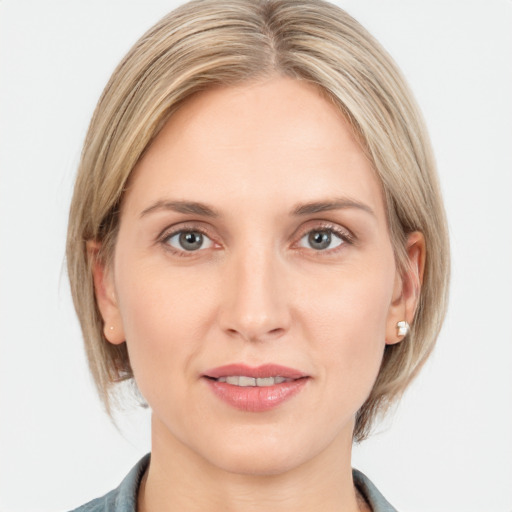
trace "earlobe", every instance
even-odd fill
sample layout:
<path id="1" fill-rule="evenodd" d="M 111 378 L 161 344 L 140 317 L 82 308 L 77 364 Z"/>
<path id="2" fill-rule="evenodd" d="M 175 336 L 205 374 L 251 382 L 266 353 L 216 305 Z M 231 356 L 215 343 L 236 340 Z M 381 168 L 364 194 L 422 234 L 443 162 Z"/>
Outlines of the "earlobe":
<path id="1" fill-rule="evenodd" d="M 124 332 L 119 308 L 115 291 L 113 275 L 111 269 L 106 266 L 99 256 L 101 243 L 94 241 L 87 241 L 87 251 L 88 257 L 91 263 L 96 301 L 104 322 L 103 332 L 106 339 L 113 344 L 119 344 L 125 341 Z"/>
<path id="2" fill-rule="evenodd" d="M 407 252 L 407 267 L 403 275 L 397 275 L 395 281 L 394 297 L 391 305 L 386 332 L 386 344 L 395 344 L 400 342 L 407 336 L 410 326 L 413 322 L 415 314 L 419 301 L 425 265 L 426 249 L 424 235 L 420 232 L 415 231 L 408 235 L 406 248 Z"/>

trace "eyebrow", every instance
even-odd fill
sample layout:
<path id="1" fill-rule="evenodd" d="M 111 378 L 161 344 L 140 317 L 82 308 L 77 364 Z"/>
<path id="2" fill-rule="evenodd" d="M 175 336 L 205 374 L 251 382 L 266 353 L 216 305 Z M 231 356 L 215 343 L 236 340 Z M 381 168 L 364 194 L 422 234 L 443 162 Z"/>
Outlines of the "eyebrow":
<path id="1" fill-rule="evenodd" d="M 140 217 L 143 217 L 155 211 L 174 211 L 178 213 L 189 214 L 193 214 L 213 218 L 219 217 L 218 212 L 213 208 L 203 203 L 191 201 L 175 201 L 159 200 L 151 206 L 142 211 Z"/>
<path id="2" fill-rule="evenodd" d="M 155 211 L 172 211 L 185 214 L 193 214 L 212 218 L 216 218 L 220 216 L 218 212 L 213 208 L 203 203 L 193 201 L 165 200 L 160 200 L 142 211 L 141 218 Z M 293 208 L 291 214 L 297 216 L 303 216 L 328 211 L 353 208 L 361 210 L 375 216 L 374 212 L 370 207 L 363 203 L 347 198 L 340 198 L 326 201 L 317 201 L 306 203 L 302 203 Z"/>
<path id="3" fill-rule="evenodd" d="M 293 210 L 293 214 L 298 216 L 307 215 L 334 210 L 355 208 L 363 211 L 375 216 L 374 210 L 367 205 L 358 201 L 347 198 L 339 198 L 327 201 L 323 201 L 311 202 L 297 205 Z"/>

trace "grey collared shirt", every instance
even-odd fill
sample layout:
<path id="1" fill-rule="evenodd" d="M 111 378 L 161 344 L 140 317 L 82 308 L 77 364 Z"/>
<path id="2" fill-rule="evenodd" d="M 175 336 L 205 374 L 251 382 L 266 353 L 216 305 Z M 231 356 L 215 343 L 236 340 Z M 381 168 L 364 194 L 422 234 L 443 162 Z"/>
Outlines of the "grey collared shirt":
<path id="1" fill-rule="evenodd" d="M 142 477 L 150 461 L 150 454 L 146 454 L 131 470 L 118 487 L 105 495 L 75 509 L 70 512 L 136 512 L 137 508 L 137 497 L 138 491 Z M 395 508 L 391 506 L 374 485 L 364 474 L 354 468 L 353 475 L 355 485 L 368 502 L 373 512 L 397 512 Z"/>

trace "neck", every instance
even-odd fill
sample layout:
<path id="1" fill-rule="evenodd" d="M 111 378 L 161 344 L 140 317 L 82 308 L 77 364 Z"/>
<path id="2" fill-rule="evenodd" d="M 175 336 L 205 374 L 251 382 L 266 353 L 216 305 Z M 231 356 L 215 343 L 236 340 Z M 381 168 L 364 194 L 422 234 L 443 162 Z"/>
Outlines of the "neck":
<path id="1" fill-rule="evenodd" d="M 350 462 L 352 441 L 351 435 L 338 437 L 321 454 L 297 467 L 275 474 L 239 474 L 216 466 L 203 458 L 163 429 L 161 424 L 152 419 L 152 452 L 151 461 L 140 488 L 137 508 L 139 512 L 163 512 L 177 510 L 185 512 L 197 512 L 207 510 L 214 512 L 256 511 L 277 512 L 335 511 L 354 512 L 364 510 L 363 504 L 354 487 Z"/>

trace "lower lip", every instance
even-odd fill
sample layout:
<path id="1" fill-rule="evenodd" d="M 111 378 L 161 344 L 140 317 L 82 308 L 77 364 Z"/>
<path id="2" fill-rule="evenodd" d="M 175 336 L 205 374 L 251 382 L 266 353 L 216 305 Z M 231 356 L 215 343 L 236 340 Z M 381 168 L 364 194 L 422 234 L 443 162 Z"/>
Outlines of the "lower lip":
<path id="1" fill-rule="evenodd" d="M 309 379 L 307 378 L 302 378 L 288 382 L 285 382 L 271 386 L 260 387 L 254 386 L 242 387 L 216 381 L 217 380 L 206 379 L 213 393 L 227 404 L 237 409 L 248 412 L 264 412 L 276 408 L 284 402 L 290 399 L 302 390 Z"/>

